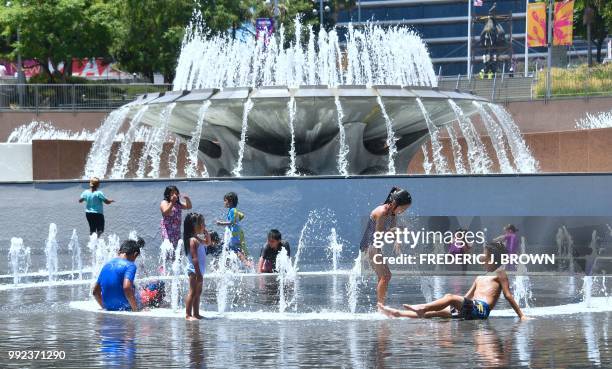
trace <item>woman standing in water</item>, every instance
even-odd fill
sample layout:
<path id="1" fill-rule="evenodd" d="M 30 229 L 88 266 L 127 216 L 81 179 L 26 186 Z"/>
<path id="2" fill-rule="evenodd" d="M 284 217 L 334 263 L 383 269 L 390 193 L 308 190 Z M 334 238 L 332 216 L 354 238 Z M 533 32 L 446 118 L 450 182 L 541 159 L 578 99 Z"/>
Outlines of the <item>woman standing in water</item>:
<path id="1" fill-rule="evenodd" d="M 382 253 L 382 248 L 373 247 L 375 232 L 387 232 L 396 227 L 396 216 L 403 213 L 412 204 L 412 198 L 408 191 L 394 186 L 389 193 L 384 203 L 375 208 L 371 213 L 360 245 L 361 252 L 367 253 L 367 257 L 378 278 L 377 289 L 377 302 L 384 304 L 385 299 L 389 282 L 391 278 L 391 273 L 387 264 L 374 261 L 375 256 Z"/>
<path id="2" fill-rule="evenodd" d="M 185 195 L 181 196 L 177 186 L 167 186 L 164 192 L 164 198 L 160 204 L 160 209 L 162 214 L 161 227 L 161 231 L 162 239 L 168 239 L 172 244 L 174 249 L 176 249 L 179 239 L 181 239 L 182 211 L 183 209 L 187 210 L 192 208 L 192 204 L 190 198 Z M 175 260 L 174 259 L 173 255 L 169 255 L 169 259 Z"/>

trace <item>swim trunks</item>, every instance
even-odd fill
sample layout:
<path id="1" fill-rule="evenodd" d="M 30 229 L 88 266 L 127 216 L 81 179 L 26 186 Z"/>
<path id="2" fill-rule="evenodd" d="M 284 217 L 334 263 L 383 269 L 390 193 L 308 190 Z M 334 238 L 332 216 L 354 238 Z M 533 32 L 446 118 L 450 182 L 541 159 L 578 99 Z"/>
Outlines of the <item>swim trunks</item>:
<path id="1" fill-rule="evenodd" d="M 490 313 L 490 308 L 488 304 L 483 300 L 464 298 L 462 307 L 460 311 L 455 308 L 451 306 L 451 312 L 452 318 L 462 319 L 467 320 L 483 320 L 487 319 Z"/>

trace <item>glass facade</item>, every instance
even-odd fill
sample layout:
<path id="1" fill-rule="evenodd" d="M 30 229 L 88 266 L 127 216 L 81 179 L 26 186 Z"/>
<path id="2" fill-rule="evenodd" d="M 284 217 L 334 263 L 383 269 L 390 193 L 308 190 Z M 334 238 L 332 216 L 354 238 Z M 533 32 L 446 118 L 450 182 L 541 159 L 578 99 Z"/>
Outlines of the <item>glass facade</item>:
<path id="1" fill-rule="evenodd" d="M 404 25 L 412 28 L 420 34 L 427 44 L 437 73 L 447 76 L 467 73 L 467 66 L 468 2 L 464 0 L 453 0 L 437 2 L 425 1 L 406 1 L 388 0 L 368 1 L 362 0 L 361 5 L 361 23 L 359 22 L 358 7 L 337 14 L 339 26 L 344 26 L 351 22 L 356 25 L 369 21 L 378 22 L 389 25 Z M 472 7 L 472 15 L 486 15 L 493 4 L 497 3 L 496 12 L 500 15 L 513 15 L 512 27 L 512 51 L 519 62 L 523 62 L 524 52 L 524 44 L 526 0 L 483 0 L 483 7 Z M 474 24 L 473 36 L 479 36 L 484 24 Z M 472 68 L 473 73 L 477 73 L 483 65 L 476 60 Z M 529 49 L 530 54 L 541 53 L 546 52 L 545 48 Z M 510 34 L 509 25 L 504 24 L 505 32 Z M 478 60 L 482 60 L 482 55 L 476 55 Z"/>

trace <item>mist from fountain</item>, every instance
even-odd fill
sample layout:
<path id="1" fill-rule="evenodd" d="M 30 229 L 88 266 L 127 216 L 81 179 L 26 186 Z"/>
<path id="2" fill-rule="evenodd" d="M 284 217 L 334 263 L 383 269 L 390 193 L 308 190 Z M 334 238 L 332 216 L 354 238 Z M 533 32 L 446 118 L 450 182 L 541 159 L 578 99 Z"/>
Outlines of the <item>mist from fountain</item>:
<path id="1" fill-rule="evenodd" d="M 170 240 L 164 239 L 160 245 L 159 264 L 163 274 L 166 274 L 169 269 L 167 265 L 169 260 L 171 263 L 175 256 L 175 250 L 173 245 Z"/>
<path id="2" fill-rule="evenodd" d="M 13 278 L 13 283 L 16 284 L 20 283 L 21 276 L 27 274 L 30 267 L 31 262 L 30 255 L 30 247 L 24 247 L 23 240 L 22 238 L 13 237 L 11 239 L 11 243 L 8 254 L 9 266 L 12 272 Z"/>
<path id="3" fill-rule="evenodd" d="M 278 286 L 279 294 L 279 312 L 283 313 L 289 307 L 295 302 L 295 296 L 296 298 L 295 290 L 292 298 L 288 298 L 287 294 L 288 290 L 288 287 L 294 285 L 297 277 L 297 273 L 293 266 L 285 248 L 283 246 L 277 255 L 275 264 L 278 272 L 277 280 L 279 284 Z"/>
<path id="4" fill-rule="evenodd" d="M 176 178 L 178 171 L 178 155 L 181 143 L 182 140 L 177 136 L 175 136 L 171 151 L 169 155 L 168 163 L 169 169 L 169 178 Z"/>

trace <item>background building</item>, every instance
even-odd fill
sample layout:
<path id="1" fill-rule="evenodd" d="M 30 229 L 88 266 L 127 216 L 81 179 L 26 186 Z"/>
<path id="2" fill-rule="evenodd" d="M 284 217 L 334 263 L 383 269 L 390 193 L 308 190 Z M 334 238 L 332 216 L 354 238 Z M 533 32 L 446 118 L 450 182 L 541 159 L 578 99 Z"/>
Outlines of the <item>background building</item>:
<path id="1" fill-rule="evenodd" d="M 427 43 L 436 72 L 446 76 L 450 75 L 467 74 L 468 0 L 361 0 L 353 10 L 341 12 L 338 16 L 338 26 L 347 25 L 350 21 L 355 25 L 362 25 L 369 21 L 391 26 L 402 25 L 413 27 Z M 526 0 L 482 0 L 482 7 L 472 6 L 472 15 L 486 15 L 495 2 L 497 14 L 512 14 L 512 49 L 518 65 L 516 70 L 523 70 L 524 56 Z M 555 50 L 556 65 L 578 64 L 583 62 L 582 58 L 586 59 L 586 43 L 577 40 L 573 47 L 563 47 Z M 532 72 L 536 65 L 540 67 L 545 64 L 546 48 L 529 48 L 529 68 Z M 476 60 L 472 68 L 473 73 L 477 74 L 482 67 L 481 55 L 475 54 Z M 478 24 L 474 26 L 473 42 L 477 43 L 483 24 Z"/>

